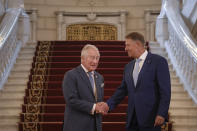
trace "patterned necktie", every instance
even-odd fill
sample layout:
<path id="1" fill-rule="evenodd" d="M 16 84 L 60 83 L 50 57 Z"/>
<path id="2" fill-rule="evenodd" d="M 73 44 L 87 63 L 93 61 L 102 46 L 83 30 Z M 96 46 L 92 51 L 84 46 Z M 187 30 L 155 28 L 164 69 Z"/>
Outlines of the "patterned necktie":
<path id="1" fill-rule="evenodd" d="M 94 92 L 94 80 L 92 74 L 93 76 L 93 72 L 87 72 L 89 77 L 90 82 L 93 90 Z"/>
<path id="2" fill-rule="evenodd" d="M 133 75 L 134 85 L 136 86 L 138 78 L 140 68 L 139 63 L 141 60 L 142 59 L 136 59 L 136 63 L 133 71 Z"/>

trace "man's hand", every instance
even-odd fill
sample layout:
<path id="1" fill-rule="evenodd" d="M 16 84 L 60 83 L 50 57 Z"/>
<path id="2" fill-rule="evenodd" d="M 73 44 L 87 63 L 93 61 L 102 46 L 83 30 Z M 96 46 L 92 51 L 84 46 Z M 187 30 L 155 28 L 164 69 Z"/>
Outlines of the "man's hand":
<path id="1" fill-rule="evenodd" d="M 108 103 L 102 102 L 98 102 L 96 105 L 95 109 L 96 113 L 100 113 L 104 115 L 105 113 L 106 115 L 109 109 L 108 105 L 106 104 Z"/>
<path id="2" fill-rule="evenodd" d="M 165 119 L 161 116 L 157 115 L 155 120 L 154 127 L 157 126 L 161 126 L 164 122 Z"/>

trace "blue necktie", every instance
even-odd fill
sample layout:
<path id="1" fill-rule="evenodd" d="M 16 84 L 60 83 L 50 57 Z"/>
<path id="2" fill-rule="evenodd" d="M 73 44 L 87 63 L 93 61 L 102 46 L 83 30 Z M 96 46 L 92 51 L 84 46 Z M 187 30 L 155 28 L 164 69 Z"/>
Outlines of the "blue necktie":
<path id="1" fill-rule="evenodd" d="M 134 85 L 136 86 L 138 78 L 140 68 L 139 63 L 141 60 L 142 59 L 136 59 L 135 68 L 134 66 L 133 75 Z"/>
<path id="2" fill-rule="evenodd" d="M 93 76 L 93 72 L 87 72 L 89 77 L 90 82 L 93 90 L 94 92 L 94 80 L 92 74 Z"/>

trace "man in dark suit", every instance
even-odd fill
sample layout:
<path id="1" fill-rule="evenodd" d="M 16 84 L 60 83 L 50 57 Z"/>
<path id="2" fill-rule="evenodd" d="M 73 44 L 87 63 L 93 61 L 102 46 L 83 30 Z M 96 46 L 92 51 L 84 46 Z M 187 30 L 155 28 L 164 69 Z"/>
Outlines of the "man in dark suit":
<path id="1" fill-rule="evenodd" d="M 107 102 L 110 110 L 112 110 L 128 95 L 128 106 L 126 130 L 129 131 L 161 131 L 161 126 L 168 117 L 168 113 L 171 96 L 171 87 L 169 70 L 167 60 L 161 56 L 147 52 L 144 46 L 145 40 L 142 34 L 134 32 L 127 35 L 126 38 L 125 49 L 128 53 L 128 56 L 134 58 L 134 59 L 125 66 L 122 82 L 120 86 L 113 95 Z"/>
<path id="2" fill-rule="evenodd" d="M 66 106 L 64 116 L 64 124 L 63 131 L 102 131 L 102 118 L 100 113 L 106 114 L 104 113 L 106 112 L 102 112 L 100 104 L 101 105 L 105 105 L 105 103 L 102 103 L 103 99 L 103 92 L 104 80 L 102 75 L 95 71 L 98 65 L 99 60 L 100 56 L 98 49 L 96 46 L 87 44 L 89 45 L 84 46 L 81 52 L 81 65 L 67 72 L 66 73 L 63 82 L 63 92 L 66 103 Z M 107 108 L 106 106 L 106 110 L 108 110 Z"/>

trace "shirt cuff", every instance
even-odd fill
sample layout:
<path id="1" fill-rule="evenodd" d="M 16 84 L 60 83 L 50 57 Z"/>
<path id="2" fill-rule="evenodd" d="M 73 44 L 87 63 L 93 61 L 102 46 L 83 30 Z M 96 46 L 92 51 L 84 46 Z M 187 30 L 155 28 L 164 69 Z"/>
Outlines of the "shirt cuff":
<path id="1" fill-rule="evenodd" d="M 96 105 L 96 104 L 94 104 L 92 109 L 91 113 L 93 116 L 95 111 Z"/>

